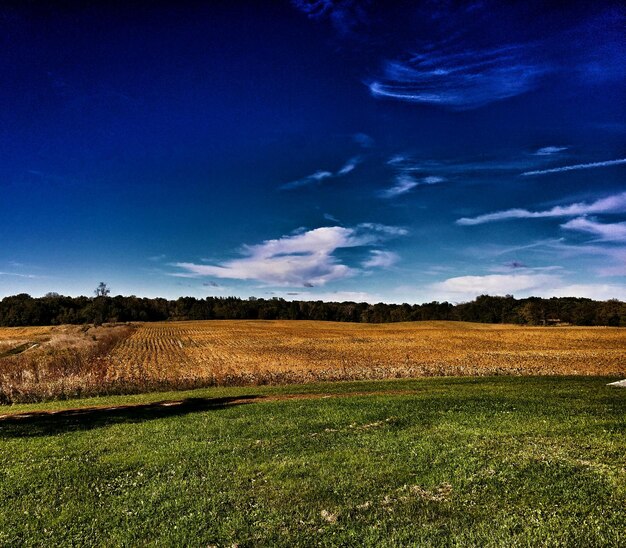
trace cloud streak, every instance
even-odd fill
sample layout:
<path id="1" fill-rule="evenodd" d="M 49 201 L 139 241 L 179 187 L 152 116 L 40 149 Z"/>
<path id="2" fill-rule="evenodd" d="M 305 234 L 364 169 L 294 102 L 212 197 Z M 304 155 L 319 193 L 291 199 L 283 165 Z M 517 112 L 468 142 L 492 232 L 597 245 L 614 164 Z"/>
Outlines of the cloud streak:
<path id="1" fill-rule="evenodd" d="M 568 149 L 568 147 L 562 146 L 548 146 L 538 149 L 533 155 L 542 156 L 548 156 L 557 154 L 564 151 Z"/>
<path id="2" fill-rule="evenodd" d="M 465 226 L 476 225 L 503 220 L 520 219 L 552 218 L 581 216 L 591 214 L 614 213 L 619 213 L 626 212 L 626 192 L 609 196 L 590 203 L 579 202 L 563 206 L 556 206 L 550 209 L 541 211 L 532 211 L 525 209 L 515 208 L 486 214 L 468 218 L 461 218 L 456 221 L 456 224 Z"/>
<path id="3" fill-rule="evenodd" d="M 418 179 L 415 178 L 410 175 L 403 173 L 396 176 L 396 184 L 389 188 L 383 190 L 379 192 L 379 196 L 386 198 L 393 198 L 407 193 L 417 186 L 438 184 L 445 181 L 445 178 L 436 176 L 428 176 Z"/>
<path id="4" fill-rule="evenodd" d="M 384 198 L 393 198 L 407 193 L 414 188 L 419 184 L 414 178 L 409 175 L 401 174 L 396 177 L 396 184 L 389 188 L 380 191 L 379 195 Z"/>
<path id="5" fill-rule="evenodd" d="M 524 273 L 520 274 L 494 274 L 479 276 L 464 276 L 451 278 L 431 285 L 435 291 L 451 294 L 460 294 L 464 296 L 475 296 L 481 294 L 499 295 L 522 291 L 530 291 L 550 285 L 558 285 L 561 277 L 549 274 Z"/>
<path id="6" fill-rule="evenodd" d="M 392 166 L 396 173 L 394 186 L 379 191 L 378 196 L 384 198 L 393 198 L 407 193 L 416 187 L 422 185 L 431 185 L 441 183 L 447 180 L 445 177 L 432 175 L 421 176 L 417 176 L 416 173 L 421 172 L 428 172 L 430 168 L 437 166 L 439 164 L 429 163 L 422 165 L 416 163 L 402 155 L 397 155 L 388 160 L 387 165 Z"/>
<path id="7" fill-rule="evenodd" d="M 444 161 L 438 160 L 423 160 L 401 155 L 395 155 L 386 162 L 400 173 L 412 174 L 419 173 L 426 173 L 437 174 L 441 176 L 449 176 L 487 174 L 500 174 L 517 173 L 544 165 L 551 157 L 547 154 L 542 155 L 534 154 L 518 157 L 509 157 L 486 159 L 448 160 Z"/>
<path id="8" fill-rule="evenodd" d="M 591 234 L 597 236 L 599 240 L 606 241 L 611 241 L 626 242 L 626 222 L 614 223 L 602 223 L 582 217 L 578 217 L 567 222 L 561 225 L 562 228 Z"/>
<path id="9" fill-rule="evenodd" d="M 43 277 L 41 276 L 30 274 L 24 274 L 20 273 L 6 272 L 0 271 L 0 276 L 9 276 L 22 278 L 33 279 L 38 279 Z"/>
<path id="10" fill-rule="evenodd" d="M 519 297 L 534 296 L 550 298 L 554 296 L 569 297 L 583 297 L 601 300 L 607 300 L 613 298 L 626 299 L 626 286 L 614 284 L 583 284 L 571 283 L 560 275 L 529 272 L 521 273 L 480 275 L 455 277 L 429 285 L 429 290 L 441 300 L 460 301 L 470 300 L 481 294 L 497 295 L 514 294 Z"/>
<path id="11" fill-rule="evenodd" d="M 278 188 L 281 190 L 291 190 L 319 183 L 326 179 L 341 177 L 346 175 L 354 170 L 361 161 L 361 158 L 357 156 L 350 159 L 335 173 L 329 171 L 321 170 L 300 179 L 283 184 Z"/>
<path id="12" fill-rule="evenodd" d="M 395 253 L 390 251 L 378 250 L 372 250 L 370 253 L 370 257 L 361 264 L 365 268 L 388 268 L 392 266 L 398 262 L 399 256 Z"/>
<path id="13" fill-rule="evenodd" d="M 242 252 L 243 257 L 223 262 L 217 265 L 210 265 L 182 262 L 173 264 L 184 272 L 172 274 L 193 277 L 207 276 L 243 280 L 253 280 L 271 285 L 289 287 L 306 287 L 323 286 L 329 282 L 346 278 L 355 275 L 359 270 L 341 263 L 334 253 L 339 249 L 374 246 L 394 237 L 404 235 L 408 232 L 404 228 L 373 223 L 363 223 L 352 228 L 336 226 L 319 228 L 273 240 L 268 240 L 256 245 L 245 245 Z M 382 253 L 370 256 L 369 265 L 364 267 L 382 267 L 392 262 L 393 254 Z"/>
<path id="14" fill-rule="evenodd" d="M 547 66 L 527 61 L 530 47 L 526 45 L 512 45 L 489 49 L 445 52 L 434 44 L 429 50 L 424 50 L 405 61 L 391 61 L 386 63 L 383 77 L 368 84 L 373 97 L 393 99 L 407 102 L 435 104 L 461 110 L 478 108 L 489 103 L 520 95 L 534 88 L 540 76 L 549 71 Z"/>
<path id="15" fill-rule="evenodd" d="M 527 171 L 521 174 L 524 176 L 529 176 L 540 175 L 586 169 L 590 169 L 613 166 L 615 165 L 626 164 L 626 159 L 616 159 L 612 160 L 572 165 L 555 168 L 541 170 Z"/>

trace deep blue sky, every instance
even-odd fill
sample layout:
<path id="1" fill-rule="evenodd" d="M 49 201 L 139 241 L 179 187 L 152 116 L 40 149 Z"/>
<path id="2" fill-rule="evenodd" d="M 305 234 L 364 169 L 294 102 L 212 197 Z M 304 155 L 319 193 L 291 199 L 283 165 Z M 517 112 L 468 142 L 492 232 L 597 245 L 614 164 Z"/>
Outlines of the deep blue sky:
<path id="1" fill-rule="evenodd" d="M 100 280 L 108 283 L 113 293 L 164 297 L 220 295 L 401 302 L 464 301 L 480 293 L 548 296 L 567 295 L 626 299 L 626 49 L 623 31 L 626 13 L 617 3 L 388 2 L 300 1 L 286 2 L 133 3 L 133 8 L 114 2 L 88 7 L 70 1 L 46 8 L 32 1 L 0 9 L 0 297 L 21 292 L 36 296 L 52 291 L 70 295 L 91 294 Z"/>

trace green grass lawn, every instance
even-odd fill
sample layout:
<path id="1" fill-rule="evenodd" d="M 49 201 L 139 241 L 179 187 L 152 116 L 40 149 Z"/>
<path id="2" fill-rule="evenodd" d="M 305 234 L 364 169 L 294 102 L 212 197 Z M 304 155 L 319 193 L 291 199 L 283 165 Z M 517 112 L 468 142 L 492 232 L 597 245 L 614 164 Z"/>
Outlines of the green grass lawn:
<path id="1" fill-rule="evenodd" d="M 226 388 L 14 406 L 0 413 L 94 405 L 147 404 L 142 407 L 0 421 L 0 545 L 191 545 L 293 545 L 616 546 L 626 546 L 626 389 L 605 387 L 608 378 L 562 378 L 502 377 L 498 378 L 450 378 L 277 387 Z M 349 397 L 277 400 L 261 397 L 229 403 L 232 397 L 318 392 L 331 394 L 356 393 Z M 150 401 L 197 398 L 177 407 L 149 406 Z M 361 392 L 403 391 L 363 396 Z"/>

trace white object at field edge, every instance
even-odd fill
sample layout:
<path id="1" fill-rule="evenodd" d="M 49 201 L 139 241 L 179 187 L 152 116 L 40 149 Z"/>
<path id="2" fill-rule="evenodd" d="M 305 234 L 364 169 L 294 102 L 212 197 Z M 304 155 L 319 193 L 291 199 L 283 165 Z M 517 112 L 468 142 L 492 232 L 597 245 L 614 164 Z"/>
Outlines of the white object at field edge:
<path id="1" fill-rule="evenodd" d="M 610 383 L 607 384 L 607 386 L 619 387 L 626 388 L 626 379 L 624 379 L 622 380 Z"/>

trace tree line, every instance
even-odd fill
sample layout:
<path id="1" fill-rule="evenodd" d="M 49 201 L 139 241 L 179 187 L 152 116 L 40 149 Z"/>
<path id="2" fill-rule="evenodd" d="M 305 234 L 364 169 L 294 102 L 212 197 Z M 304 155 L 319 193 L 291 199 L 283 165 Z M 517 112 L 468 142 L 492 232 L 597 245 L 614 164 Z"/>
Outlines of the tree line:
<path id="1" fill-rule="evenodd" d="M 589 326 L 626 326 L 626 303 L 617 300 L 599 301 L 583 298 L 563 297 L 546 299 L 534 297 L 516 300 L 513 296 L 493 296 L 483 295 L 470 302 L 458 304 L 434 302 L 422 304 L 374 304 L 350 302 L 288 301 L 281 298 L 264 299 L 252 297 L 245 299 L 234 297 L 208 297 L 204 298 L 184 297 L 174 300 L 159 298 L 141 298 L 134 296 L 110 296 L 106 293 L 93 297 L 70 297 L 51 293 L 37 299 L 25 294 L 6 297 L 0 301 L 0 326 L 25 326 L 144 321 L 230 319 L 251 319 L 318 320 L 346 322 L 380 323 L 410 321 L 440 320 L 537 325 L 550 325 L 567 324 Z"/>

